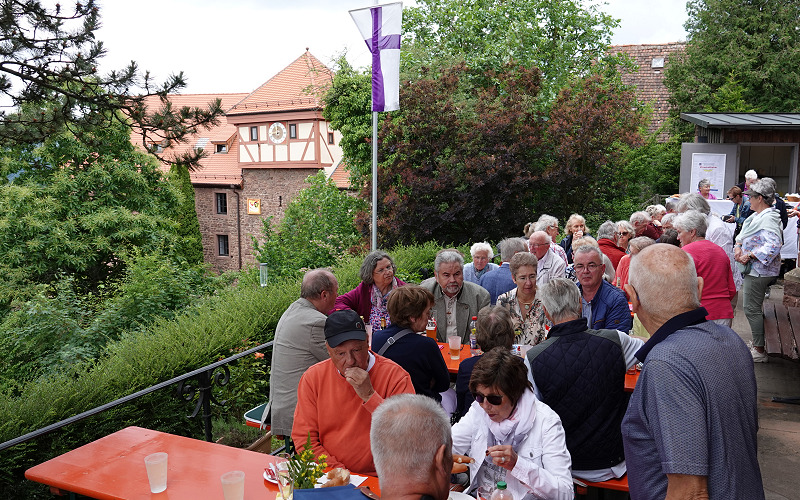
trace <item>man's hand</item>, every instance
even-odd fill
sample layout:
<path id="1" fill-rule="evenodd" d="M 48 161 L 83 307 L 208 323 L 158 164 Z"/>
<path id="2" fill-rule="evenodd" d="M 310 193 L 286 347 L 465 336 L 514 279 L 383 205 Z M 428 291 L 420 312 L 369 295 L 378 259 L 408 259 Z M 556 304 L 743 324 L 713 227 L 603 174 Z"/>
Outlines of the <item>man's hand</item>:
<path id="1" fill-rule="evenodd" d="M 363 369 L 356 367 L 346 368 L 344 374 L 345 378 L 351 385 L 354 389 L 357 395 L 366 403 L 370 398 L 374 392 L 368 373 Z"/>

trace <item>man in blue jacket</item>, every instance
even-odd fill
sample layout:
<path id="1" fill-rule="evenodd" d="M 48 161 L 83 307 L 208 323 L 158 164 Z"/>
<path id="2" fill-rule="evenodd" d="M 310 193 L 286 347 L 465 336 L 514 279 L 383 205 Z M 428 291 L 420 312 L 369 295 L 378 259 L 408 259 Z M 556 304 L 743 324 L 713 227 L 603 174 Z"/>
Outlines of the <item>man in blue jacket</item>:
<path id="1" fill-rule="evenodd" d="M 608 329 L 619 330 L 626 333 L 630 331 L 633 325 L 632 317 L 624 292 L 602 279 L 605 269 L 600 249 L 589 245 L 578 248 L 574 253 L 574 267 L 581 292 L 582 316 L 588 319 L 588 327 L 595 330 Z"/>

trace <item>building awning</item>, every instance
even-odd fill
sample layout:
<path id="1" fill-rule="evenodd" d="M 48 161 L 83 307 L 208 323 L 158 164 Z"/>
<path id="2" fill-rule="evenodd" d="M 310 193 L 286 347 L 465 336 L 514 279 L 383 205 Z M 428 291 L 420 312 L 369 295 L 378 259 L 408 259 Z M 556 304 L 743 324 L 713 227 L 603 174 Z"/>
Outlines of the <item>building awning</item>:
<path id="1" fill-rule="evenodd" d="M 800 113 L 681 113 L 679 118 L 705 128 L 750 129 L 796 129 L 800 130 Z"/>

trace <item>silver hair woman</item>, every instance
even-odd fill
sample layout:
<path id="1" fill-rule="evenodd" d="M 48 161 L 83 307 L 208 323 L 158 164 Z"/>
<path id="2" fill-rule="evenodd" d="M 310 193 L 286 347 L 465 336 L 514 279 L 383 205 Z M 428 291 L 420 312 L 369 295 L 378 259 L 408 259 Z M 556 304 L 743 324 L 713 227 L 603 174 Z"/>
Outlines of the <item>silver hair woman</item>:
<path id="1" fill-rule="evenodd" d="M 356 288 L 338 297 L 335 304 L 334 309 L 352 309 L 365 319 L 372 327 L 375 332 L 391 324 L 388 312 L 387 303 L 389 293 L 395 288 L 406 284 L 395 277 L 396 267 L 391 257 L 385 252 L 379 250 L 370 253 L 365 258 L 360 269 L 360 276 L 362 281 Z"/>
<path id="2" fill-rule="evenodd" d="M 534 254 L 527 252 L 520 252 L 513 255 L 510 261 L 510 269 L 513 280 L 517 287 L 499 296 L 497 300 L 497 305 L 508 310 L 511 316 L 515 334 L 515 344 L 535 345 L 546 338 L 546 318 L 540 301 L 536 299 L 536 284 L 538 260 Z"/>
<path id="3" fill-rule="evenodd" d="M 701 179 L 698 184 L 698 193 L 704 198 L 708 200 L 715 200 L 717 199 L 715 195 L 711 193 L 711 182 L 707 179 Z"/>
<path id="4" fill-rule="evenodd" d="M 635 228 L 629 221 L 621 220 L 616 223 L 616 243 L 618 247 L 626 251 L 627 251 L 628 243 L 635 235 Z"/>
<path id="5" fill-rule="evenodd" d="M 780 273 L 780 250 L 783 243 L 783 233 L 779 213 L 771 207 L 775 197 L 775 192 L 771 184 L 761 180 L 753 183 L 748 191 L 751 207 L 754 213 L 746 219 L 735 241 L 734 256 L 737 263 L 737 268 L 744 276 L 744 282 L 742 287 L 744 310 L 753 335 L 753 345 L 751 352 L 754 362 L 767 362 L 767 356 L 764 350 L 764 323 L 762 307 L 766 292 L 772 279 Z"/>
<path id="6" fill-rule="evenodd" d="M 564 250 L 566 253 L 567 261 L 568 265 L 573 263 L 572 252 L 572 243 L 574 239 L 583 237 L 585 233 L 588 234 L 584 217 L 574 212 L 567 221 L 565 227 L 566 235 L 559 244 Z"/>
<path id="7" fill-rule="evenodd" d="M 660 224 L 661 220 L 667 211 L 666 207 L 660 204 L 654 204 L 647 207 L 645 211 L 650 215 L 654 223 Z"/>
<path id="8" fill-rule="evenodd" d="M 488 272 L 498 268 L 498 265 L 490 262 L 494 257 L 492 246 L 487 242 L 482 242 L 471 245 L 470 252 L 472 258 L 472 262 L 465 265 L 463 271 L 464 280 L 477 284 L 482 276 Z"/>

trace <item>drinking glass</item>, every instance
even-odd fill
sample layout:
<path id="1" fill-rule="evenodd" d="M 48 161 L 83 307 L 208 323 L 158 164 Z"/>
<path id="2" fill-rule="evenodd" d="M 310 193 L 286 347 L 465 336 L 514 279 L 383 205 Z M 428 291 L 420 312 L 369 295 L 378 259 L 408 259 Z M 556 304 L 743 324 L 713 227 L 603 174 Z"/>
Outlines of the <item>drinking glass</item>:
<path id="1" fill-rule="evenodd" d="M 163 452 L 159 452 L 148 455 L 144 458 L 151 493 L 159 493 L 165 491 L 167 487 L 167 474 L 168 454 Z"/>
<path id="2" fill-rule="evenodd" d="M 460 359 L 461 341 L 461 336 L 449 336 L 448 339 L 449 348 L 450 356 L 451 360 L 456 360 Z"/>
<path id="3" fill-rule="evenodd" d="M 278 478 L 279 490 L 277 498 L 284 500 L 290 500 L 293 496 L 293 483 L 290 472 L 288 460 L 276 464 Z"/>
<path id="4" fill-rule="evenodd" d="M 242 471 L 231 471 L 221 475 L 221 480 L 224 498 L 226 500 L 244 500 L 244 485 L 245 473 Z"/>

